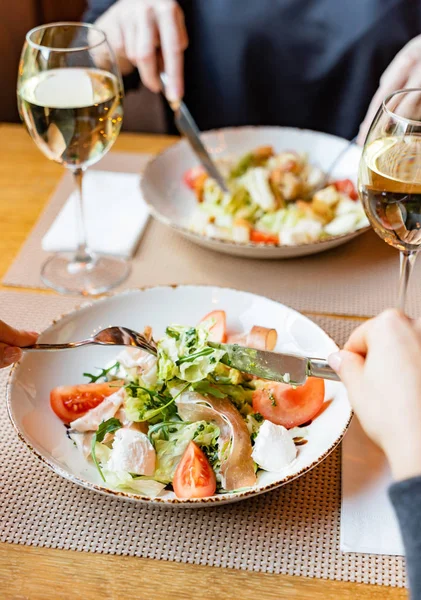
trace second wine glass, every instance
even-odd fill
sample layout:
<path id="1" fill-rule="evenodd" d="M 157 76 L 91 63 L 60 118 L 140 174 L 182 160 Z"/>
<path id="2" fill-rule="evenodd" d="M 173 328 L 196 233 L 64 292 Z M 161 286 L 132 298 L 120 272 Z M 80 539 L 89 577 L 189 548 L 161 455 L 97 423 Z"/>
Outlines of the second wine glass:
<path id="1" fill-rule="evenodd" d="M 401 267 L 398 301 L 398 308 L 405 311 L 408 284 L 413 266 L 418 252 L 421 248 L 421 89 L 405 89 L 397 91 L 386 98 L 374 119 L 366 139 L 360 164 L 359 175 L 359 191 L 367 216 L 377 234 L 386 242 L 400 251 Z"/>
<path id="2" fill-rule="evenodd" d="M 60 292 L 88 295 L 103 293 L 120 283 L 127 277 L 130 267 L 127 261 L 117 257 L 96 255 L 88 248 L 83 213 L 83 175 L 87 168 L 101 159 L 114 143 L 121 128 L 123 113 L 123 85 L 115 58 L 103 32 L 92 25 L 80 23 L 54 23 L 38 27 L 28 32 L 23 49 L 19 68 L 17 93 L 20 114 L 31 136 L 39 148 L 48 158 L 64 165 L 73 175 L 78 196 L 76 209 L 77 213 L 77 249 L 75 255 L 60 254 L 54 255 L 44 264 L 41 275 L 46 284 Z"/>

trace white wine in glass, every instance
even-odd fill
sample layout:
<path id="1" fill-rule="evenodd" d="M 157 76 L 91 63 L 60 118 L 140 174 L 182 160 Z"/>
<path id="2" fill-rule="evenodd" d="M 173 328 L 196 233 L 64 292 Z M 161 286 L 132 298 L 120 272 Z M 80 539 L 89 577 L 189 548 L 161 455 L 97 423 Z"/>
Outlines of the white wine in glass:
<path id="1" fill-rule="evenodd" d="M 366 140 L 360 165 L 359 176 L 359 191 L 367 216 L 377 234 L 390 245 L 398 249 L 401 254 L 401 269 L 398 304 L 400 310 L 405 311 L 408 282 L 418 252 L 421 248 L 421 89 L 407 89 L 398 91 L 386 98 L 373 121 Z"/>
<path id="2" fill-rule="evenodd" d="M 91 25 L 75 23 L 54 23 L 33 29 L 27 35 L 20 63 L 17 89 L 19 112 L 31 136 L 39 148 L 48 158 L 64 165 L 73 174 L 79 197 L 77 207 L 78 246 L 75 255 L 58 254 L 49 259 L 43 267 L 41 277 L 47 285 L 61 292 L 87 295 L 105 292 L 123 281 L 129 273 L 129 263 L 122 258 L 95 255 L 87 246 L 83 216 L 82 183 L 85 170 L 102 158 L 115 141 L 121 128 L 123 113 L 122 105 L 123 87 L 115 58 L 103 32 Z"/>

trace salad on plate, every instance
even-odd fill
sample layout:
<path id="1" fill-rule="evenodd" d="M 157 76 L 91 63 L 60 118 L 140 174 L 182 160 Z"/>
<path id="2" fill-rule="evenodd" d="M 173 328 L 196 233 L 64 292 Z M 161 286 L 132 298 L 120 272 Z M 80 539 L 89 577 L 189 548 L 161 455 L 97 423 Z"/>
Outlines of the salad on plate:
<path id="1" fill-rule="evenodd" d="M 191 168 L 184 174 L 184 182 L 194 193 L 197 199 L 197 205 L 189 225 L 190 230 L 204 236 L 245 244 L 252 243 L 278 245 L 297 245 L 323 240 L 353 232 L 369 225 L 354 185 L 350 179 L 332 181 L 320 189 L 325 173 L 309 162 L 307 155 L 290 150 L 276 153 L 272 146 L 260 146 L 239 158 L 224 158 L 216 161 L 228 185 L 229 193 L 224 193 L 213 179 L 209 177 L 201 165 Z"/>
<path id="2" fill-rule="evenodd" d="M 179 499 L 199 498 L 250 488 L 256 484 L 259 470 L 281 473 L 286 472 L 297 456 L 300 446 L 306 443 L 307 428 L 323 407 L 325 396 L 324 380 L 311 378 L 301 388 L 263 380 L 240 372 L 222 363 L 224 350 L 209 346 L 207 341 L 236 343 L 260 349 L 273 350 L 277 341 L 277 330 L 258 326 L 243 334 L 227 335 L 225 311 L 217 310 L 210 313 L 196 326 L 169 325 L 157 344 L 157 357 L 140 349 L 124 348 L 113 362 L 96 374 L 83 373 L 91 382 L 80 385 L 56 387 L 51 392 L 51 408 L 67 427 L 67 434 L 78 450 L 97 470 L 104 484 L 111 489 L 122 490 L 157 498 L 164 490 L 172 490 Z M 145 335 L 152 339 L 152 330 L 146 327 Z"/>

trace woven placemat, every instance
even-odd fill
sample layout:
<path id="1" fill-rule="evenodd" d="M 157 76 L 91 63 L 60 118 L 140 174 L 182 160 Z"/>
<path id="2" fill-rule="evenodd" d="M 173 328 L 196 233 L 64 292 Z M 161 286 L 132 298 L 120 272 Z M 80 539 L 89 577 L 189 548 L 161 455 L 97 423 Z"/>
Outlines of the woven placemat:
<path id="1" fill-rule="evenodd" d="M 136 505 L 95 494 L 62 479 L 39 462 L 18 439 L 7 417 L 4 400 L 7 369 L 0 372 L 0 541 L 46 547 L 145 557 L 189 563 L 257 571 L 352 581 L 403 587 L 406 582 L 403 558 L 399 557 L 343 554 L 339 550 L 340 484 L 340 449 L 336 450 L 321 464 L 306 475 L 275 491 L 235 504 L 212 508 L 178 510 Z M 0 297 L 1 317 L 20 327 L 43 328 L 55 317 L 73 308 L 75 299 L 13 292 L 1 292 Z M 317 318 L 316 322 L 341 344 L 356 325 L 354 320 Z"/>
<path id="2" fill-rule="evenodd" d="M 151 219 L 132 263 L 132 274 L 120 289 L 150 285 L 184 283 L 221 285 L 263 294 L 301 310 L 324 313 L 372 316 L 396 303 L 399 264 L 398 253 L 383 242 L 371 231 L 345 245 L 325 253 L 297 259 L 268 261 L 239 258 L 221 254 L 197 246 L 156 221 Z M 3 281 L 7 285 L 38 288 L 43 286 L 40 277 L 41 266 L 49 255 L 41 250 L 41 240 L 72 190 L 71 176 L 67 174 L 61 181 L 40 219 L 28 238 Z M 148 154 L 109 153 L 96 168 L 118 171 L 140 172 L 148 159 Z M 407 310 L 414 316 L 421 316 L 421 260 L 413 274 Z"/>

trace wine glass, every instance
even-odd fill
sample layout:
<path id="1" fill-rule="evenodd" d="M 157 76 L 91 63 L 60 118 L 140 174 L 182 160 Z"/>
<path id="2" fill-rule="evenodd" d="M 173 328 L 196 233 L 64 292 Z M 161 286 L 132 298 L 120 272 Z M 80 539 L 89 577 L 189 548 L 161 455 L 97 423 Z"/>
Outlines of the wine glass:
<path id="1" fill-rule="evenodd" d="M 73 175 L 78 198 L 77 203 L 77 250 L 73 256 L 65 253 L 53 255 L 43 266 L 41 276 L 45 284 L 62 293 L 77 293 L 88 295 L 103 293 L 120 283 L 127 277 L 130 269 L 129 263 L 121 258 L 95 254 L 88 248 L 83 213 L 82 191 L 84 174 L 87 168 L 100 160 L 111 147 L 119 134 L 122 122 L 123 85 L 115 57 L 107 41 L 105 33 L 90 24 L 61 22 L 36 27 L 27 33 L 20 60 L 17 89 L 18 104 L 20 115 L 36 145 L 49 159 L 64 165 Z"/>
<path id="2" fill-rule="evenodd" d="M 365 142 L 359 170 L 359 192 L 368 218 L 377 234 L 386 242 L 400 251 L 400 277 L 398 301 L 398 309 L 405 310 L 408 283 L 417 254 L 421 247 L 421 88 L 399 90 L 388 96 L 383 102 L 372 123 Z"/>

